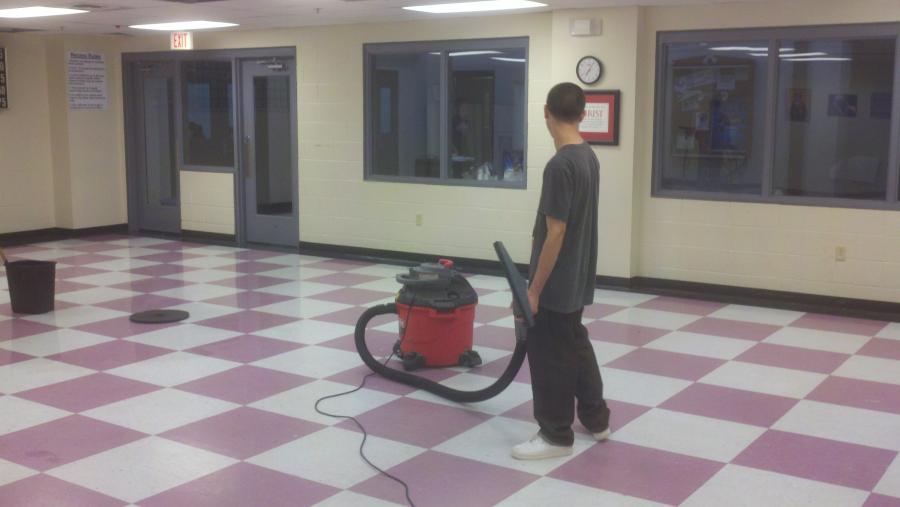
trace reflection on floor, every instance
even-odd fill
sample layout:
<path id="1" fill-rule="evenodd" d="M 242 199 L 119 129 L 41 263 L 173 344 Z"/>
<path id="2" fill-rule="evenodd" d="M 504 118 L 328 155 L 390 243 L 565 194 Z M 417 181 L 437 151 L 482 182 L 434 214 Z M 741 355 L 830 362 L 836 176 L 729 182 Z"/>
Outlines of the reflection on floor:
<path id="1" fill-rule="evenodd" d="M 99 237 L 9 249 L 11 257 L 59 260 L 57 311 L 42 316 L 12 316 L 4 277 L 0 284 L 0 505 L 285 506 L 374 506 L 403 504 L 402 489 L 364 465 L 356 455 L 361 435 L 344 422 L 315 414 L 313 400 L 354 387 L 367 372 L 353 349 L 352 328 L 363 307 L 392 298 L 399 268 L 144 238 Z M 358 416 L 373 436 L 367 450 L 374 461 L 409 482 L 419 507 L 446 506 L 800 506 L 900 506 L 900 324 L 857 320 L 598 290 L 597 303 L 585 312 L 613 410 L 613 438 L 597 445 L 580 429 L 573 457 L 527 464 L 510 459 L 509 448 L 533 434 L 527 370 L 500 397 L 463 407 L 377 378 L 359 393 L 325 404 L 326 409 Z M 504 280 L 476 275 L 470 279 L 481 295 L 475 344 L 487 364 L 474 370 L 440 370 L 429 374 L 452 386 L 475 387 L 491 382 L 504 369 L 514 342 Z M 131 312 L 164 307 L 188 310 L 191 320 L 166 327 L 134 325 L 127 320 Z M 396 336 L 396 323 L 382 319 L 370 338 L 379 354 L 388 351 Z"/>

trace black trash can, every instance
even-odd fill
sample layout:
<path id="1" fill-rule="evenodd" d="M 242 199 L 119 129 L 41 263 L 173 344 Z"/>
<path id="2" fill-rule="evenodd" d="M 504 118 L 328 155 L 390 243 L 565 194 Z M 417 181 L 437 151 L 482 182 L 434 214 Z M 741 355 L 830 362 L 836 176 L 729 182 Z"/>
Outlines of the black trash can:
<path id="1" fill-rule="evenodd" d="M 26 260 L 9 262 L 0 250 L 0 259 L 5 265 L 11 304 L 13 313 L 36 314 L 48 313 L 54 309 L 56 263 L 51 261 L 38 261 Z"/>

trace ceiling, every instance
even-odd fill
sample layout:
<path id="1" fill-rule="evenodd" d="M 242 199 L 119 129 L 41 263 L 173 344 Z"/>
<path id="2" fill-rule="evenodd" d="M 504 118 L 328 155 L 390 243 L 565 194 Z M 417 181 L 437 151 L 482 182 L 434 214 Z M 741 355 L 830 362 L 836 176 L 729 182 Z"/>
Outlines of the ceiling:
<path id="1" fill-rule="evenodd" d="M 0 0 L 0 8 L 11 8 L 38 5 L 50 7 L 76 7 L 80 5 L 93 5 L 90 13 L 73 15 L 26 19 L 0 19 L 0 32 L 16 29 L 60 31 L 75 33 L 127 33 L 138 35 L 145 32 L 129 29 L 128 25 L 190 20 L 238 22 L 241 26 L 229 29 L 251 29 L 408 20 L 432 18 L 436 16 L 401 10 L 403 6 L 459 0 L 202 0 L 198 3 L 178 3 L 183 2 L 198 2 L 198 0 Z M 541 0 L 550 7 L 528 11 L 606 6 L 704 4 L 765 0 Z"/>

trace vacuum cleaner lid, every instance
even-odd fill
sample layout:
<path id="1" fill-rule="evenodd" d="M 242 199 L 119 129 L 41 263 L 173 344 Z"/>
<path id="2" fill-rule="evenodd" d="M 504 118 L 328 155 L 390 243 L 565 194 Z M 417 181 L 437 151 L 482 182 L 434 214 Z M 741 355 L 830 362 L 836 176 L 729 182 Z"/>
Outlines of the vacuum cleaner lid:
<path id="1" fill-rule="evenodd" d="M 460 307 L 477 304 L 478 300 L 477 293 L 463 276 L 451 269 L 435 270 L 434 267 L 439 265 L 428 265 L 425 277 L 421 276 L 423 272 L 417 272 L 417 276 L 411 276 L 413 272 L 423 267 L 411 268 L 411 275 L 398 275 L 397 280 L 404 285 L 397 297 L 398 304 L 432 308 L 442 311 L 450 311 Z"/>

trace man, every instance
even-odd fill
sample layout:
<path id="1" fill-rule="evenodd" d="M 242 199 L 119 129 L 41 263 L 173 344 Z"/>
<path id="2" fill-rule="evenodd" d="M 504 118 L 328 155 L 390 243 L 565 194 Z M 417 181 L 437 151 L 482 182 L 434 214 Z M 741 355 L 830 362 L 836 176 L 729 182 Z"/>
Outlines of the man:
<path id="1" fill-rule="evenodd" d="M 584 306 L 593 303 L 597 258 L 598 226 L 599 163 L 591 148 L 580 136 L 579 126 L 585 115 L 585 95 L 579 86 L 563 82 L 550 89 L 545 107 L 545 119 L 557 151 L 544 170 L 542 191 L 534 230 L 530 272 L 529 303 L 535 315 L 535 326 L 528 331 L 527 346 L 534 401 L 534 415 L 541 429 L 532 439 L 513 448 L 512 455 L 518 459 L 542 459 L 572 454 L 574 435 L 571 426 L 574 420 L 576 398 L 578 418 L 599 442 L 608 438 L 610 412 L 604 400 L 601 376 L 587 332 L 581 321 Z"/>

